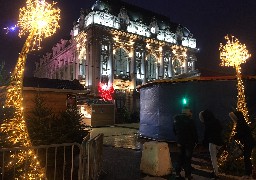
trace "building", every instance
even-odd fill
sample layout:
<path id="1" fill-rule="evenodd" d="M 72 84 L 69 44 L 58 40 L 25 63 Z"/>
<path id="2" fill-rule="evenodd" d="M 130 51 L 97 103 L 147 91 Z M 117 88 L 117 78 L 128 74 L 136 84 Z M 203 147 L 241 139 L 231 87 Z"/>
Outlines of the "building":
<path id="1" fill-rule="evenodd" d="M 196 46 L 196 40 L 187 28 L 179 24 L 171 22 L 169 18 L 118 0 L 97 0 L 93 5 L 90 10 L 85 11 L 81 10 L 80 16 L 71 33 L 71 39 L 67 40 L 61 40 L 52 48 L 52 52 L 45 55 L 36 64 L 36 68 L 34 74 L 35 77 L 44 78 L 68 80 L 78 79 L 93 95 L 98 95 L 98 87 L 99 83 L 105 83 L 114 87 L 115 91 L 115 100 L 117 108 L 121 108 L 124 106 L 133 112 L 139 105 L 138 97 L 136 93 L 137 86 L 163 79 L 171 79 L 195 76 L 199 75 L 195 67 L 197 49 Z"/>

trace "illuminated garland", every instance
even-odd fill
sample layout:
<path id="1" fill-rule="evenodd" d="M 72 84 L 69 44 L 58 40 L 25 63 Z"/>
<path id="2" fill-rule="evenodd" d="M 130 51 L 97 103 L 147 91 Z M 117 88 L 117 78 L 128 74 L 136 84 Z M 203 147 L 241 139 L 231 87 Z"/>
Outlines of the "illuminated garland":
<path id="1" fill-rule="evenodd" d="M 174 56 L 173 59 L 177 59 L 183 63 L 187 58 L 187 50 L 189 50 L 185 47 L 180 46 L 176 45 L 173 45 L 172 48 L 172 52 Z"/>
<path id="2" fill-rule="evenodd" d="M 247 123 L 249 123 L 249 116 L 247 108 L 244 90 L 243 82 L 241 76 L 241 64 L 246 62 L 247 59 L 251 56 L 248 52 L 245 45 L 240 43 L 237 38 L 233 36 L 229 37 L 228 35 L 224 37 L 227 41 L 226 46 L 221 43 L 219 48 L 220 52 L 220 58 L 222 61 L 220 65 L 223 66 L 231 66 L 235 68 L 236 69 L 237 83 L 237 88 L 238 92 L 237 99 L 238 97 L 237 106 L 237 110 L 242 112 L 244 116 Z"/>
<path id="3" fill-rule="evenodd" d="M 76 43 L 76 48 L 78 52 L 79 55 L 78 56 L 79 59 L 86 59 L 86 48 L 87 34 L 83 31 L 79 33 L 74 39 Z"/>
<path id="4" fill-rule="evenodd" d="M 54 34 L 59 27 L 58 21 L 60 20 L 60 9 L 52 7 L 57 3 L 50 4 L 46 2 L 44 1 L 46 0 L 27 0 L 26 5 L 26 6 L 20 9 L 20 11 L 18 25 L 20 29 L 19 34 L 20 37 L 25 34 L 30 33 L 34 30 L 34 34 L 30 45 L 32 49 L 33 49 L 36 44 L 40 49 L 40 42 L 41 42 L 43 38 L 49 37 Z"/>
<path id="5" fill-rule="evenodd" d="M 189 50 L 185 47 L 180 46 L 176 45 L 174 45 L 172 46 L 173 60 L 177 59 L 175 60 L 177 60 L 184 65 L 185 62 L 187 58 L 187 50 Z"/>
<path id="6" fill-rule="evenodd" d="M 237 85 L 238 94 L 237 97 L 238 98 L 237 103 L 237 110 L 242 112 L 244 117 L 245 117 L 246 122 L 249 123 L 249 116 L 247 108 L 245 96 L 244 92 L 244 88 L 241 73 L 241 64 L 246 62 L 247 59 L 251 56 L 248 52 L 245 45 L 241 44 L 238 40 L 238 39 L 233 36 L 229 37 L 228 35 L 224 37 L 227 41 L 226 46 L 221 43 L 219 48 L 220 52 L 220 58 L 222 61 L 220 65 L 229 67 L 230 66 L 234 67 L 236 69 Z M 222 166 L 224 162 L 226 162 L 227 161 L 229 156 L 229 152 L 225 150 L 221 155 L 219 161 L 219 165 Z M 230 142 L 234 135 L 235 135 L 236 123 L 234 123 L 233 126 L 229 140 Z M 241 143 L 235 140 L 236 144 L 241 145 Z M 242 158 L 243 157 L 239 157 L 235 160 L 241 160 Z"/>
<path id="7" fill-rule="evenodd" d="M 112 85 L 102 84 L 104 83 L 99 83 L 98 90 L 98 91 L 100 95 L 103 99 L 103 100 L 107 101 L 106 100 L 110 101 L 114 98 L 112 96 L 114 92 L 114 89 Z"/>
<path id="8" fill-rule="evenodd" d="M 58 21 L 60 18 L 60 10 L 52 7 L 56 3 L 50 4 L 47 3 L 43 0 L 27 0 L 26 7 L 21 8 L 20 11 L 18 25 L 20 29 L 19 36 L 29 33 L 29 36 L 28 36 L 20 54 L 19 55 L 18 60 L 11 78 L 11 82 L 8 88 L 6 97 L 5 107 L 11 107 L 15 108 L 15 112 L 13 118 L 4 120 L 4 124 L 1 124 L 0 132 L 8 136 L 4 141 L 11 143 L 13 147 L 27 147 L 32 146 L 24 118 L 23 107 L 23 99 L 22 95 L 24 71 L 27 55 L 30 49 L 34 49 L 34 45 L 38 45 L 39 48 L 42 38 L 48 37 L 55 33 L 57 28 L 59 28 Z M 44 169 L 40 167 L 40 164 L 34 152 L 30 150 L 24 150 L 10 156 L 11 160 L 7 167 L 11 168 L 12 166 L 17 167 L 21 167 L 24 163 L 28 164 L 26 169 L 22 168 L 17 169 L 21 175 L 19 175 L 18 179 L 41 179 L 45 178 Z"/>

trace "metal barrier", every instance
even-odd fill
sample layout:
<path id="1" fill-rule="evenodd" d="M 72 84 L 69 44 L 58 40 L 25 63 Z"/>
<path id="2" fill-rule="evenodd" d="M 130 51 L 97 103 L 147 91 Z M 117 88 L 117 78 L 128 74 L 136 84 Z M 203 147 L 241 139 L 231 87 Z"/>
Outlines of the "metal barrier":
<path id="1" fill-rule="evenodd" d="M 89 140 L 88 135 L 81 144 L 75 143 L 69 143 L 59 144 L 45 145 L 26 147 L 4 148 L 0 149 L 0 180 L 6 180 L 19 179 L 19 171 L 18 167 L 12 166 L 12 168 L 7 168 L 7 164 L 9 163 L 8 159 L 11 155 L 19 153 L 23 151 L 33 150 L 37 156 L 41 166 L 44 170 L 46 175 L 46 180 L 96 180 L 98 177 L 101 170 L 102 162 L 103 135 L 104 134 L 100 134 L 95 137 L 90 139 Z M 24 166 L 22 170 L 26 173 L 28 167 Z"/>
<path id="2" fill-rule="evenodd" d="M 98 179 L 99 175 L 101 171 L 102 165 L 102 159 L 103 141 L 103 134 L 100 134 L 95 137 L 91 139 L 87 142 L 87 155 L 88 159 L 87 166 L 87 176 L 86 180 L 93 180 Z"/>

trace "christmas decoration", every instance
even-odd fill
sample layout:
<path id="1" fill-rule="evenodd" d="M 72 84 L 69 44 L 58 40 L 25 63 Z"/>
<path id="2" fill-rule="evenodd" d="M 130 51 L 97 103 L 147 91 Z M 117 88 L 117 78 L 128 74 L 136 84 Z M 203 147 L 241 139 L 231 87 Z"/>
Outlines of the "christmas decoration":
<path id="1" fill-rule="evenodd" d="M 112 96 L 114 92 L 114 89 L 112 84 L 110 85 L 105 84 L 101 83 L 99 83 L 99 86 L 98 91 L 101 97 L 106 101 L 111 101 L 113 99 Z"/>
<path id="2" fill-rule="evenodd" d="M 33 49 L 36 44 L 40 49 L 40 42 L 41 42 L 43 38 L 49 37 L 54 34 L 59 26 L 58 22 L 60 19 L 60 9 L 52 7 L 57 3 L 50 4 L 46 2 L 44 1 L 46 0 L 27 0 L 26 5 L 26 6 L 20 9 L 19 19 L 18 23 L 19 31 L 19 35 L 20 37 L 28 33 L 31 34 L 31 38 L 29 44 L 26 45 L 29 46 Z"/>
<path id="3" fill-rule="evenodd" d="M 231 36 L 227 35 L 225 38 L 227 42 L 224 46 L 221 42 L 219 47 L 220 53 L 220 58 L 222 61 L 220 65 L 229 67 L 230 65 L 236 69 L 237 85 L 238 94 L 237 96 L 238 100 L 237 101 L 237 105 L 236 109 L 242 112 L 245 119 L 248 124 L 249 122 L 249 116 L 244 92 L 244 88 L 242 79 L 241 70 L 241 64 L 246 62 L 249 57 L 251 56 L 248 52 L 245 45 L 240 43 L 238 39 L 231 35 Z M 233 123 L 228 126 L 230 130 L 226 132 L 227 136 L 226 140 L 227 142 L 224 150 L 220 154 L 219 161 L 219 165 L 220 169 L 226 173 L 236 172 L 241 175 L 241 169 L 243 169 L 242 144 L 234 139 L 235 131 L 236 127 L 236 123 Z"/>
<path id="4" fill-rule="evenodd" d="M 25 64 L 27 55 L 30 50 L 34 49 L 35 45 L 39 45 L 37 46 L 40 47 L 40 43 L 43 38 L 48 37 L 55 33 L 57 28 L 59 28 L 58 21 L 60 18 L 60 10 L 52 7 L 56 4 L 49 4 L 43 0 L 27 0 L 26 6 L 20 9 L 19 19 L 18 23 L 19 31 L 19 36 L 25 35 L 26 33 L 30 33 L 29 34 L 24 45 L 20 54 L 19 55 L 18 60 L 11 78 L 11 82 L 8 88 L 7 93 L 7 97 L 5 103 L 5 107 L 11 107 L 15 108 L 15 112 L 12 118 L 8 119 L 5 119 L 3 124 L 1 124 L 0 132 L 6 135 L 8 137 L 4 140 L 7 141 L 14 147 L 27 147 L 32 146 L 27 129 L 23 114 L 22 98 L 23 80 Z M 7 164 L 10 167 L 14 166 L 19 173 L 17 179 L 38 179 L 45 178 L 44 170 L 40 166 L 40 164 L 35 153 L 31 150 L 23 150 L 10 156 L 11 161 Z M 25 168 L 21 165 L 24 163 L 28 163 L 27 167 Z"/>
<path id="5" fill-rule="evenodd" d="M 238 96 L 236 97 L 238 98 L 237 105 L 237 110 L 242 112 L 248 124 L 249 121 L 249 117 L 245 98 L 244 89 L 241 73 L 241 64 L 246 62 L 247 59 L 251 56 L 248 52 L 245 45 L 240 43 L 238 39 L 233 36 L 229 37 L 228 35 L 224 37 L 227 41 L 226 46 L 221 43 L 219 48 L 220 52 L 220 58 L 222 61 L 220 65 L 223 66 L 231 66 L 235 68 L 236 69 L 237 83 Z"/>

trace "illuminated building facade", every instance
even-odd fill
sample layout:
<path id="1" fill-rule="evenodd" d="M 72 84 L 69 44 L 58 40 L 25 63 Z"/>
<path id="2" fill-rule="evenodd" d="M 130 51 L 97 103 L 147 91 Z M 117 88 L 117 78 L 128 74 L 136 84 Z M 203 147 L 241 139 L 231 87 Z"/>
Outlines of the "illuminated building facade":
<path id="1" fill-rule="evenodd" d="M 91 9 L 85 12 L 81 10 L 80 16 L 72 31 L 70 40 L 61 40 L 57 45 L 52 48 L 53 52 L 47 54 L 36 63 L 35 77 L 69 80 L 78 79 L 93 94 L 98 95 L 98 83 L 112 84 L 116 92 L 122 92 L 126 95 L 125 99 L 127 99 L 127 95 L 135 92 L 137 86 L 158 80 L 165 79 L 171 79 L 185 77 L 198 76 L 199 74 L 195 68 L 196 56 L 197 51 L 196 44 L 196 40 L 187 28 L 181 25 L 173 23 L 166 17 L 121 1 L 113 0 L 97 0 L 94 4 Z M 137 102 L 132 102 L 133 105 Z"/>

